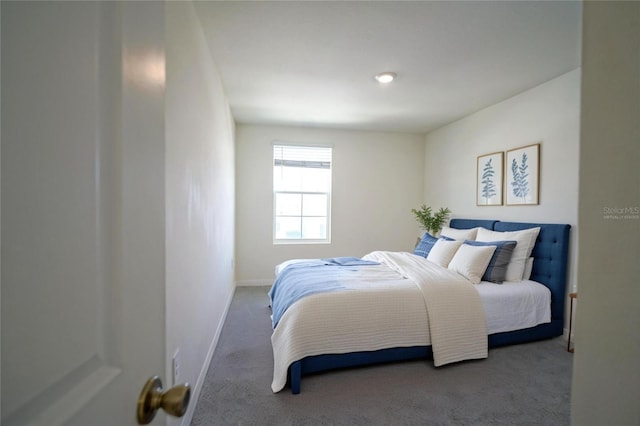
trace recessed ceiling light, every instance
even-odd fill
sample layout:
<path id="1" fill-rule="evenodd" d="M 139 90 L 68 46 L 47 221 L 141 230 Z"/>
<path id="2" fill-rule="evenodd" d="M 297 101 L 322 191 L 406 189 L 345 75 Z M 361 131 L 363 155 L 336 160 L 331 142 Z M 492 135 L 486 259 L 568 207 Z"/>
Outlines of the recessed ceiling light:
<path id="1" fill-rule="evenodd" d="M 387 84 L 391 82 L 396 78 L 397 74 L 393 72 L 384 72 L 376 75 L 375 74 L 375 79 L 380 83 Z"/>

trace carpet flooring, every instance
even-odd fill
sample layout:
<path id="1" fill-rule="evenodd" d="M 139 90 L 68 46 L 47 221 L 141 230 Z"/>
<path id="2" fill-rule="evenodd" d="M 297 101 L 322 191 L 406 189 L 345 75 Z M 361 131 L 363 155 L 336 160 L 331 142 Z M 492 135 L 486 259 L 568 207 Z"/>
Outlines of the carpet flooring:
<path id="1" fill-rule="evenodd" d="M 428 360 L 394 363 L 324 373 L 303 377 L 301 394 L 292 396 L 289 388 L 275 394 L 271 391 L 273 360 L 270 340 L 271 330 L 266 287 L 238 287 L 235 294 L 192 419 L 192 426 L 215 425 L 475 425 L 569 425 L 572 355 L 565 350 L 562 338 L 492 349 L 487 360 L 463 362 L 437 368 Z"/>

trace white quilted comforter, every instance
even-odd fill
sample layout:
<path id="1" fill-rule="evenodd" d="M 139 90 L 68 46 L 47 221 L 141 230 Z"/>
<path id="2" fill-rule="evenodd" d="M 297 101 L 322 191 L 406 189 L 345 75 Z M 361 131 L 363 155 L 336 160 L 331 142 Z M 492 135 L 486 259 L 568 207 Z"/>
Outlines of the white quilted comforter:
<path id="1" fill-rule="evenodd" d="M 387 348 L 431 345 L 434 353 L 434 365 L 438 366 L 463 360 L 484 358 L 488 356 L 486 321 L 480 297 L 472 284 L 458 274 L 410 253 L 377 251 L 369 254 L 364 259 L 380 262 L 380 265 L 362 267 L 358 279 L 345 282 L 346 290 L 311 295 L 297 301 L 284 314 L 271 336 L 274 358 L 273 392 L 279 392 L 286 384 L 288 366 L 306 356 L 378 350 Z"/>

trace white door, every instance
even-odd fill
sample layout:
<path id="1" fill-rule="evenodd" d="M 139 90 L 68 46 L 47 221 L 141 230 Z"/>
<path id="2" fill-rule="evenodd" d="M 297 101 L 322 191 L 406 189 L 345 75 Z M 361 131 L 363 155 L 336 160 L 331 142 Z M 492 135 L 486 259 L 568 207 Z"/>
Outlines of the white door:
<path id="1" fill-rule="evenodd" d="M 149 376 L 165 374 L 164 189 L 164 5 L 159 2 L 1 2 L 2 75 L 1 207 L 2 265 L 1 321 L 2 425 L 32 424 L 135 425 L 137 397 Z M 165 415 L 159 412 L 152 424 L 165 424 Z"/>

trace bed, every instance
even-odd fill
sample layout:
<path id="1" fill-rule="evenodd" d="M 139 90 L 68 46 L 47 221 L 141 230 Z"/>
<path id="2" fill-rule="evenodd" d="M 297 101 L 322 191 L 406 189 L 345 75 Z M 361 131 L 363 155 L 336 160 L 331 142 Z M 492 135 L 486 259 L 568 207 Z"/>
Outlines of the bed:
<path id="1" fill-rule="evenodd" d="M 433 359 L 436 366 L 459 361 L 486 357 L 488 348 L 556 337 L 563 334 L 568 251 L 570 226 L 565 224 L 526 223 L 468 219 L 452 219 L 448 226 L 453 230 L 470 230 L 482 228 L 491 232 L 510 233 L 539 228 L 530 255 L 530 277 L 513 287 L 508 281 L 501 285 L 482 282 L 474 287 L 480 295 L 483 291 L 504 293 L 510 288 L 516 288 L 520 291 L 527 286 L 539 293 L 545 309 L 530 324 L 509 326 L 505 332 L 491 320 L 485 296 L 462 295 L 469 290 L 460 285 L 461 294 L 448 287 L 452 300 L 439 302 L 429 307 L 427 293 L 440 291 L 415 285 L 423 279 L 409 269 L 403 269 L 405 262 L 410 267 L 417 262 L 412 254 L 374 252 L 360 259 L 340 258 L 338 262 L 355 262 L 352 269 L 350 263 L 340 265 L 342 269 L 352 270 L 353 280 L 348 280 L 347 289 L 331 291 L 313 291 L 284 310 L 271 292 L 274 323 L 272 341 L 274 352 L 274 379 L 271 390 L 278 392 L 289 384 L 293 394 L 300 393 L 302 376 L 327 370 L 420 358 Z M 487 316 L 486 321 L 479 321 L 477 316 L 462 326 L 450 326 L 448 317 L 462 311 L 474 312 L 473 306 L 480 306 Z M 456 284 L 454 274 L 426 268 L 421 274 L 437 274 L 437 281 L 450 279 L 447 285 Z M 350 315 L 354 322 L 345 327 L 342 319 L 338 323 L 337 316 Z M 441 307 L 446 318 L 440 319 L 430 314 Z M 330 279 L 318 285 L 343 287 L 342 280 L 338 285 Z M 425 334 L 418 324 L 428 323 L 432 330 Z M 446 308 L 457 303 L 464 304 L 464 309 Z M 293 262 L 280 265 L 280 269 L 292 268 Z M 469 296 L 481 301 L 460 302 Z M 455 347 L 462 355 L 452 352 L 447 345 Z M 362 270 L 371 271 L 361 280 Z M 360 315 L 372 315 L 366 321 Z M 360 260 L 364 266 L 356 266 Z"/>

